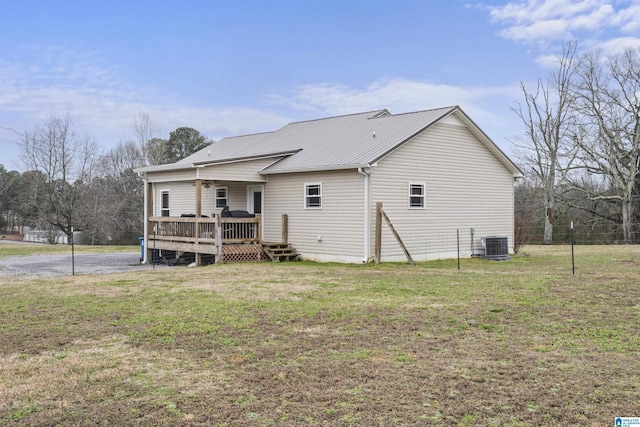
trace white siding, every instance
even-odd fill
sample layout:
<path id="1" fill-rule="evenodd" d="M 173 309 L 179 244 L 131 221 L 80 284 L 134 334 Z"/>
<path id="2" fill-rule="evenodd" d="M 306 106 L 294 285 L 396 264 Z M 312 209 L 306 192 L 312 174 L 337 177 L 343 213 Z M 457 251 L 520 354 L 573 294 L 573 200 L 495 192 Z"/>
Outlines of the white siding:
<path id="1" fill-rule="evenodd" d="M 364 177 L 355 170 L 343 171 L 271 175 L 265 187 L 264 202 L 264 241 L 281 241 L 281 220 L 283 212 L 288 214 L 289 241 L 305 259 L 325 261 L 362 262 L 364 250 Z M 322 183 L 322 209 L 305 209 L 305 183 Z"/>
<path id="2" fill-rule="evenodd" d="M 147 175 L 148 182 L 154 183 L 167 182 L 178 181 L 195 180 L 196 176 L 196 169 L 190 169 L 188 170 L 175 171 L 155 172 L 148 172 Z"/>
<path id="3" fill-rule="evenodd" d="M 258 173 L 262 169 L 278 160 L 277 158 L 264 159 L 247 161 L 223 164 L 207 166 L 200 169 L 199 175 L 201 179 L 214 180 L 256 182 L 265 182 L 266 178 Z"/>
<path id="4" fill-rule="evenodd" d="M 375 202 L 384 202 L 383 207 L 414 259 L 429 259 L 455 257 L 457 252 L 456 229 L 460 230 L 461 254 L 467 256 L 471 253 L 470 228 L 475 228 L 476 247 L 479 247 L 480 237 L 490 235 L 503 235 L 508 237 L 510 248 L 513 243 L 513 175 L 467 128 L 452 124 L 438 123 L 415 137 L 403 146 L 380 161 L 371 170 L 371 253 L 373 253 L 375 222 Z M 382 259 L 388 261 L 405 259 L 403 252 L 389 231 L 387 225 L 383 224 L 383 236 Z M 426 186 L 426 209 L 408 209 L 408 182 L 424 182 Z"/>
<path id="5" fill-rule="evenodd" d="M 239 182 L 215 181 L 215 187 L 227 187 L 227 202 L 230 210 L 247 210 L 247 183 Z M 222 208 L 214 209 L 217 214 L 223 209 Z M 215 206 L 215 194 L 214 199 L 211 206 Z"/>
<path id="6" fill-rule="evenodd" d="M 170 216 L 179 216 L 183 214 L 194 214 L 196 207 L 194 182 L 164 182 L 155 184 L 155 190 L 154 207 L 153 212 L 155 216 L 160 216 L 161 196 L 162 191 L 169 190 L 169 202 Z M 212 186 L 208 189 L 203 186 L 201 194 L 202 199 L 201 214 L 209 216 L 215 211 L 215 194 Z"/>

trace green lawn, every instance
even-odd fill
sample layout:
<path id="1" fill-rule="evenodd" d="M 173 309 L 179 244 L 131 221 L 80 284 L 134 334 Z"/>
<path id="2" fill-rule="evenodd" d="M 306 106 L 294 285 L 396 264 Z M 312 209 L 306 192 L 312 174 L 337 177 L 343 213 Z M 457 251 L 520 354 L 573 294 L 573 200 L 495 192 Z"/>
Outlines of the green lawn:
<path id="1" fill-rule="evenodd" d="M 611 426 L 615 416 L 640 416 L 640 246 L 576 247 L 576 275 L 571 274 L 570 247 L 524 247 L 522 254 L 505 263 L 465 258 L 458 272 L 456 259 L 419 264 L 415 268 L 405 264 L 353 265 L 304 263 L 227 264 L 192 269 L 177 268 L 116 275 L 67 277 L 51 279 L 0 279 L 0 425 L 172 425 L 268 426 L 277 425 L 364 426 L 424 425 L 499 426 L 562 425 Z"/>
<path id="2" fill-rule="evenodd" d="M 44 254 L 70 254 L 72 250 L 71 245 L 54 245 L 31 243 L 8 243 L 0 242 L 0 258 L 11 256 L 26 256 Z M 78 253 L 100 253 L 129 252 L 140 251 L 140 246 L 108 246 L 74 245 L 73 250 Z"/>

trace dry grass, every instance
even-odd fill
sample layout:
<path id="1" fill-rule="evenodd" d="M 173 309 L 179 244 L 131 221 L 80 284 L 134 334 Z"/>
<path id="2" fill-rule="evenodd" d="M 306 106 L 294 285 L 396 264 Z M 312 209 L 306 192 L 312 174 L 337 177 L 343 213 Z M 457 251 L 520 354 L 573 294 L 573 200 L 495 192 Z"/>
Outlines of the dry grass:
<path id="1" fill-rule="evenodd" d="M 304 263 L 221 265 L 192 269 L 177 268 L 131 274 L 0 281 L 0 424 L 38 426 L 61 425 L 338 425 L 497 425 L 518 426 L 541 425 L 613 425 L 613 417 L 640 415 L 640 246 L 576 247 L 576 276 L 571 274 L 570 247 L 527 247 L 509 263 L 465 259 L 457 272 L 455 259 L 421 264 L 415 268 L 400 264 L 358 266 Z"/>

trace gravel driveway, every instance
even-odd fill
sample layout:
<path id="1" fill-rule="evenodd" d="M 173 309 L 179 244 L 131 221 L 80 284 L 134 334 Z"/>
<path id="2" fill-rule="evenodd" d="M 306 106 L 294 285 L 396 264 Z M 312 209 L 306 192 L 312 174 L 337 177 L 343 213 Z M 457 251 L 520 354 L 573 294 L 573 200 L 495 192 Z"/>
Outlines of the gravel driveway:
<path id="1" fill-rule="evenodd" d="M 15 256 L 0 258 L 0 276 L 39 277 L 67 276 L 72 274 L 72 259 L 71 254 L 55 255 L 45 254 L 47 255 Z M 140 265 L 140 252 L 131 252 L 100 254 L 75 253 L 75 274 L 107 274 L 152 269 L 152 265 Z M 154 268 L 167 268 L 163 264 Z"/>

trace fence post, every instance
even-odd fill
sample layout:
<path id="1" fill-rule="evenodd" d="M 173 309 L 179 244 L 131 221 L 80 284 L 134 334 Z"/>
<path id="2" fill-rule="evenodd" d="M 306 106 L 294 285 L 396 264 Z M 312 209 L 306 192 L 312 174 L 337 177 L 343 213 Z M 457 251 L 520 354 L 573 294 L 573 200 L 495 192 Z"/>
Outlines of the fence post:
<path id="1" fill-rule="evenodd" d="M 457 267 L 459 271 L 460 269 L 460 244 L 459 229 L 456 230 L 457 234 Z"/>
<path id="2" fill-rule="evenodd" d="M 70 239 L 71 237 L 72 255 L 72 275 L 75 276 L 75 260 L 74 241 L 74 227 L 71 227 L 71 232 Z"/>
<path id="3" fill-rule="evenodd" d="M 575 271 L 574 252 L 574 232 L 573 221 L 571 221 L 571 244 L 572 270 L 572 274 L 575 275 Z"/>

